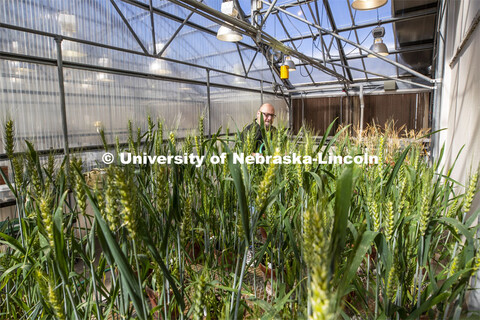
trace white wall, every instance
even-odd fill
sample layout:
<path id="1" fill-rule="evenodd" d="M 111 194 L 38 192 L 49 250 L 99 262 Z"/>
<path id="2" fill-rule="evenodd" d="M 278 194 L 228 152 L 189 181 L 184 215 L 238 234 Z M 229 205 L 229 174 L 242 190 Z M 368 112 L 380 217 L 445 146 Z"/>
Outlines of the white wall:
<path id="1" fill-rule="evenodd" d="M 451 66 L 452 59 L 465 36 L 480 8 L 480 0 L 449 0 L 446 15 L 447 22 L 444 73 L 442 88 L 442 93 L 440 117 L 440 122 L 437 128 L 448 128 L 441 135 L 441 144 L 445 143 L 446 152 L 445 163 L 448 166 L 452 165 L 460 149 L 465 145 L 453 172 L 454 176 L 463 182 L 471 169 L 475 169 L 480 160 L 480 38 L 480 26 L 476 28 Z"/>
<path id="2" fill-rule="evenodd" d="M 457 54 L 457 49 L 464 40 L 468 31 L 472 26 L 475 19 L 480 13 L 480 0 L 445 0 L 448 6 L 445 17 L 446 21 L 444 74 L 441 86 L 442 91 L 440 108 L 435 129 L 448 128 L 440 134 L 439 148 L 445 143 L 445 150 L 444 163 L 446 167 L 452 166 L 461 148 L 465 146 L 452 172 L 453 178 L 462 183 L 468 182 L 468 177 L 471 171 L 475 170 L 480 162 L 480 25 L 476 27 L 452 64 L 453 57 Z M 469 297 L 469 308 L 480 310 L 480 271 L 477 275 L 478 279 L 476 283 L 477 290 L 473 291 Z M 472 207 L 472 211 L 479 207 L 480 197 L 477 196 Z"/>

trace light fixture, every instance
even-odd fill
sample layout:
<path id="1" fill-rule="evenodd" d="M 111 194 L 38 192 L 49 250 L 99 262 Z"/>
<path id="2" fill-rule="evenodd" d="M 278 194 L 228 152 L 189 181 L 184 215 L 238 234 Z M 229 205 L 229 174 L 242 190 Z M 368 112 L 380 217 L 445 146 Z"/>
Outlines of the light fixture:
<path id="1" fill-rule="evenodd" d="M 97 81 L 106 82 L 111 82 L 114 80 L 110 77 L 111 76 L 105 73 L 98 73 L 96 77 Z"/>
<path id="2" fill-rule="evenodd" d="M 169 66 L 167 64 L 165 60 L 159 59 L 157 59 L 151 63 L 149 68 L 150 72 L 151 72 L 158 75 L 168 75 L 172 73 Z"/>
<path id="3" fill-rule="evenodd" d="M 59 13 L 58 17 L 58 21 L 60 25 L 62 33 L 75 33 L 77 29 L 76 26 L 76 19 L 75 15 L 66 13 Z"/>
<path id="4" fill-rule="evenodd" d="M 30 72 L 30 68 L 28 68 L 28 64 L 24 62 L 14 61 L 11 62 L 12 67 L 12 71 L 17 75 L 26 74 L 26 73 Z"/>
<path id="5" fill-rule="evenodd" d="M 233 66 L 233 73 L 237 74 L 239 76 L 235 76 L 234 81 L 235 84 L 238 85 L 245 85 L 246 83 L 245 77 L 244 79 L 245 73 L 243 67 L 238 63 Z"/>
<path id="6" fill-rule="evenodd" d="M 98 73 L 96 77 L 97 81 L 106 82 L 110 82 L 114 81 L 112 77 L 112 75 L 106 73 L 100 72 L 102 73 Z M 98 63 L 100 66 L 107 67 L 111 67 L 111 62 L 109 58 L 107 57 L 101 57 L 100 59 L 99 57 Z"/>
<path id="7" fill-rule="evenodd" d="M 156 42 L 155 47 L 155 51 L 157 55 L 164 49 L 165 45 L 165 43 L 163 42 Z M 161 57 L 165 57 L 169 51 L 169 47 L 167 47 L 162 53 Z M 154 52 L 153 51 L 153 45 L 150 46 L 150 51 Z"/>
<path id="8" fill-rule="evenodd" d="M 22 82 L 22 79 L 19 77 L 15 75 L 11 75 L 9 79 L 12 84 L 18 84 Z"/>
<path id="9" fill-rule="evenodd" d="M 370 50 L 382 56 L 386 56 L 389 55 L 388 49 L 386 45 L 383 42 L 382 37 L 383 37 L 385 33 L 385 29 L 382 27 L 378 27 L 374 29 L 373 29 L 372 33 L 374 38 L 374 42 L 370 48 Z M 370 53 L 368 55 L 369 58 L 376 57 L 376 56 Z"/>
<path id="10" fill-rule="evenodd" d="M 228 42 L 237 42 L 243 39 L 243 36 L 238 32 L 225 25 L 222 25 L 219 29 L 217 33 L 217 39 Z M 227 1 L 222 3 L 221 8 L 221 12 L 228 15 L 232 17 L 237 17 L 238 13 L 238 12 L 234 5 L 233 1 Z"/>
<path id="11" fill-rule="evenodd" d="M 79 43 L 71 41 L 65 40 L 63 41 L 62 42 L 62 56 L 64 57 L 75 58 L 79 58 L 84 57 L 87 55 L 86 54 L 81 47 Z"/>
<path id="12" fill-rule="evenodd" d="M 237 31 L 233 30 L 226 26 L 222 25 L 219 29 L 217 33 L 217 39 L 228 42 L 237 42 L 242 40 L 243 36 L 239 33 Z"/>
<path id="13" fill-rule="evenodd" d="M 289 71 L 295 71 L 296 69 L 295 63 L 293 61 L 290 56 L 286 55 L 285 58 L 284 65 L 288 66 Z"/>
<path id="14" fill-rule="evenodd" d="M 351 5 L 353 9 L 360 10 L 369 10 L 376 9 L 380 7 L 381 7 L 387 3 L 387 0 L 354 0 Z"/>

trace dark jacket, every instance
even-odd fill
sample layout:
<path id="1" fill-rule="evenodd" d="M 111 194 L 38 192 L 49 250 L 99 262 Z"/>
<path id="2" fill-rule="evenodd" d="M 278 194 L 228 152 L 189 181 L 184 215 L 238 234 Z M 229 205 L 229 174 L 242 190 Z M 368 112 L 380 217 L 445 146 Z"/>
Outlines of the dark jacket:
<path id="1" fill-rule="evenodd" d="M 254 126 L 255 130 L 255 148 L 256 152 L 260 152 L 264 149 L 260 150 L 263 143 L 264 143 L 264 139 L 260 125 L 255 121 L 254 122 L 246 126 L 243 130 L 241 134 L 241 139 L 244 143 L 245 141 L 248 133 Z M 269 130 L 273 131 L 271 133 L 275 132 L 276 128 L 272 126 Z"/>

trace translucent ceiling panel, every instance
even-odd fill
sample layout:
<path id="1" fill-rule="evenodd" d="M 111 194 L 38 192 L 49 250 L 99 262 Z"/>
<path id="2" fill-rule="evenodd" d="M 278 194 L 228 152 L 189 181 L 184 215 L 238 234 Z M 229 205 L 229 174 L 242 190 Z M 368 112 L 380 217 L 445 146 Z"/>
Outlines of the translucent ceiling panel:
<path id="1" fill-rule="evenodd" d="M 303 50 L 300 50 L 305 54 L 311 56 L 315 58 L 323 60 L 325 55 L 327 61 L 331 57 L 333 58 L 338 57 L 338 51 L 334 45 L 334 38 L 329 35 L 324 35 L 321 37 L 317 37 L 314 39 L 303 39 L 303 41 L 299 40 L 298 42 L 302 42 Z M 306 49 L 310 46 L 310 50 Z"/>
<path id="2" fill-rule="evenodd" d="M 207 28 L 215 32 L 216 32 L 219 27 L 220 26 L 216 23 L 208 19 L 197 13 L 194 13 L 188 21 Z"/>
<path id="3" fill-rule="evenodd" d="M 271 82 L 274 80 L 268 66 L 267 60 L 261 52 L 259 52 L 256 54 L 250 51 L 247 51 L 247 54 L 243 55 L 247 57 L 245 61 L 248 61 L 248 65 L 253 61 L 251 65 L 250 71 L 248 75 L 251 77 Z M 249 66 L 246 66 L 248 70 Z"/>
<path id="4" fill-rule="evenodd" d="M 282 39 L 289 38 L 288 34 L 292 35 L 293 34 L 299 34 L 297 30 L 300 30 L 297 21 L 280 12 L 281 13 L 273 13 L 268 17 L 263 29 L 266 33 L 278 39 Z M 281 19 L 285 27 L 283 27 L 279 20 Z"/>
<path id="5" fill-rule="evenodd" d="M 152 42 L 152 34 L 151 17 L 150 12 L 136 6 L 131 5 L 121 1 L 117 1 L 115 2 L 126 19 L 132 28 L 135 32 L 137 36 L 144 45 Z"/>
<path id="6" fill-rule="evenodd" d="M 263 79 L 270 82 L 274 82 L 274 80 L 270 71 L 266 65 L 265 68 L 252 71 L 250 71 L 249 76 L 253 78 L 259 79 Z"/>
<path id="7" fill-rule="evenodd" d="M 310 9 L 309 11 L 308 6 L 304 5 L 305 6 L 295 6 L 290 8 L 284 9 L 292 15 L 289 15 L 282 13 L 279 15 L 282 19 L 289 33 L 292 37 L 310 33 L 311 32 L 316 33 L 317 31 L 316 29 L 293 17 L 293 16 L 297 17 L 301 19 L 305 19 L 311 22 L 315 21 L 312 15 Z"/>
<path id="8" fill-rule="evenodd" d="M 391 76 L 396 76 L 397 74 L 396 67 L 393 65 L 377 58 L 368 58 L 364 59 L 366 67 L 366 70 L 377 73 L 382 75 Z M 393 61 L 395 61 L 395 55 L 391 55 L 387 57 L 387 58 Z M 372 76 L 375 77 L 377 76 Z"/>
<path id="9" fill-rule="evenodd" d="M 137 50 L 141 49 L 124 23 L 110 1 L 88 0 L 81 1 L 45 0 L 4 0 L 2 3 L 2 9 L 0 12 L 0 21 L 4 23 L 62 35 L 115 46 Z"/>
<path id="10" fill-rule="evenodd" d="M 342 32 L 341 35 L 348 38 L 356 43 L 360 43 L 361 46 L 368 48 L 373 44 L 373 38 L 371 34 L 372 32 L 372 28 L 364 28 L 355 30 L 358 37 L 358 41 L 354 31 Z M 345 47 L 345 52 L 347 56 L 356 56 L 360 54 L 360 50 L 354 46 L 347 44 Z M 366 51 L 361 53 L 366 54 Z"/>
<path id="11" fill-rule="evenodd" d="M 222 1 L 214 0 L 203 0 L 203 3 L 214 9 L 218 11 L 221 11 L 221 5 Z"/>
<path id="12" fill-rule="evenodd" d="M 38 150 L 43 150 L 63 148 L 63 140 L 57 68 L 52 66 L 46 66 L 14 61 L 0 60 L 0 90 L 2 93 L 0 96 L 0 120 L 3 124 L 7 118 L 12 118 L 15 122 L 17 146 L 25 147 L 23 140 L 28 140 L 33 143 Z M 3 153 L 3 146 L 0 146 L 0 153 Z"/>
<path id="13" fill-rule="evenodd" d="M 315 82 L 321 82 L 333 80 L 336 80 L 336 78 L 329 75 L 309 65 L 310 66 L 299 66 L 296 71 L 289 73 L 289 78 L 293 85 L 303 83 L 308 83 L 312 82 L 311 76 Z"/>
<path id="14" fill-rule="evenodd" d="M 167 56 L 170 50 L 171 51 L 179 50 L 168 43 L 177 30 L 182 24 L 172 20 L 158 15 L 154 15 L 155 33 L 155 40 L 156 52 L 157 54 L 163 51 L 162 56 Z M 153 54 L 153 47 L 152 36 L 150 32 L 150 37 L 148 41 L 149 45 L 149 49 Z"/>
<path id="15" fill-rule="evenodd" d="M 64 55 L 64 61 L 69 62 L 75 62 L 95 66 L 118 69 L 120 71 L 130 71 L 162 76 L 166 76 L 184 79 L 190 79 L 192 80 L 204 77 L 205 73 L 204 69 L 169 61 L 136 54 L 127 53 L 88 45 L 76 44 L 75 50 L 81 54 L 71 55 Z M 100 73 L 99 78 L 90 78 L 84 80 L 86 81 L 108 81 L 108 76 Z M 63 50 L 70 48 L 71 42 L 65 40 L 62 45 Z"/>
<path id="16" fill-rule="evenodd" d="M 349 4 L 349 0 L 339 0 L 335 1 L 329 1 L 330 6 L 332 13 L 334 17 L 337 28 L 342 28 L 347 27 L 352 25 L 352 19 L 350 11 L 355 20 L 358 11 L 351 8 Z"/>
<path id="17" fill-rule="evenodd" d="M 177 5 L 173 3 L 168 0 L 152 0 L 152 3 L 153 7 L 181 18 L 184 19 L 190 12 L 191 11 L 187 9 Z M 144 1 L 148 6 L 150 2 L 150 0 L 144 0 Z"/>
<path id="18" fill-rule="evenodd" d="M 236 44 L 218 40 L 215 35 L 208 34 L 185 26 L 173 41 L 170 46 L 172 50 L 166 52 L 166 57 L 180 60 L 208 67 L 222 70 L 230 72 L 234 72 L 236 64 L 241 66 L 241 61 L 238 53 Z"/>
<path id="19" fill-rule="evenodd" d="M 260 90 L 261 86 L 261 82 L 259 81 L 248 79 L 242 76 L 235 76 L 223 74 L 224 73 L 210 72 L 210 79 L 211 83 L 218 84 L 224 84 L 244 88 L 256 89 Z"/>
<path id="20" fill-rule="evenodd" d="M 345 41 L 340 41 L 342 49 L 346 56 L 354 55 L 358 54 L 359 50 L 355 46 L 350 44 Z M 357 39 L 354 31 L 347 31 L 349 32 L 344 32 L 340 33 L 341 36 L 355 43 L 357 43 Z M 335 40 L 333 44 L 333 47 L 336 52 L 338 52 L 338 48 L 336 40 Z"/>
<path id="21" fill-rule="evenodd" d="M 350 59 L 352 60 L 348 60 L 348 65 L 357 69 L 364 70 L 364 66 L 362 63 L 362 59 Z M 351 68 L 351 72 L 353 79 L 365 79 L 366 77 L 365 73 L 356 70 L 352 70 Z M 377 76 L 367 74 L 368 77 L 371 78 L 376 78 Z M 364 59 L 365 62 L 368 59 Z"/>

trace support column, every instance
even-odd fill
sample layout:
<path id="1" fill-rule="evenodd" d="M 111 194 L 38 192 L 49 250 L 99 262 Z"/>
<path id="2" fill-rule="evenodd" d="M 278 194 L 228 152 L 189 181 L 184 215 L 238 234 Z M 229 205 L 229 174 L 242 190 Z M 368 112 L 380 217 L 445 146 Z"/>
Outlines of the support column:
<path id="1" fill-rule="evenodd" d="M 61 114 L 63 135 L 64 141 L 64 152 L 67 158 L 67 162 L 66 164 L 68 169 L 69 159 L 69 151 L 68 134 L 68 130 L 66 112 L 65 90 L 64 86 L 63 67 L 62 49 L 61 46 L 63 38 L 59 37 L 55 38 L 57 49 L 57 62 L 58 76 L 60 95 L 60 108 Z"/>

